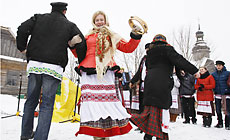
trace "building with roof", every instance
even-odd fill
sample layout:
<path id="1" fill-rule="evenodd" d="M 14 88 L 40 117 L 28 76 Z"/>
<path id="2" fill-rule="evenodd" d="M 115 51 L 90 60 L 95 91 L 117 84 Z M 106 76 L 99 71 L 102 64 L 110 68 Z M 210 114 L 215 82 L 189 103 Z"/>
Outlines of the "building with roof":
<path id="1" fill-rule="evenodd" d="M 1 65 L 1 82 L 0 86 L 1 94 L 5 94 L 18 95 L 18 94 L 20 90 L 21 94 L 26 94 L 27 90 L 27 82 L 28 84 L 26 73 L 26 56 L 19 51 L 18 50 L 16 46 L 16 40 L 15 36 L 11 30 L 10 28 L 1 26 L 0 25 L 1 39 L 0 61 Z"/>
<path id="2" fill-rule="evenodd" d="M 200 30 L 200 25 L 198 25 L 198 31 L 196 33 L 196 37 L 197 39 L 195 44 L 192 50 L 193 60 L 194 64 L 199 68 L 199 67 L 204 66 L 207 68 L 210 73 L 214 72 L 215 70 L 215 68 L 214 61 L 210 59 L 210 51 L 211 53 L 210 49 L 207 44 L 204 40 L 204 35 L 203 31 Z"/>

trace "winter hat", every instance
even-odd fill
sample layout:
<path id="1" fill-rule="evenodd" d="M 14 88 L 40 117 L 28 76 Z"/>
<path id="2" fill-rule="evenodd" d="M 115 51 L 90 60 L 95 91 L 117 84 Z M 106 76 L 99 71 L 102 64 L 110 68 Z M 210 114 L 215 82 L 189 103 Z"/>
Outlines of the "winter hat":
<path id="1" fill-rule="evenodd" d="M 166 40 L 166 37 L 165 36 L 161 34 L 157 34 L 153 39 L 152 43 L 153 41 L 153 43 L 158 42 L 162 42 L 168 44 Z"/>
<path id="2" fill-rule="evenodd" d="M 222 61 L 218 60 L 217 62 L 216 60 L 216 65 L 223 65 L 224 67 L 225 63 Z"/>
<path id="3" fill-rule="evenodd" d="M 52 11 L 56 11 L 61 12 L 68 9 L 65 7 L 69 4 L 62 2 L 53 2 L 49 4 L 52 6 Z"/>

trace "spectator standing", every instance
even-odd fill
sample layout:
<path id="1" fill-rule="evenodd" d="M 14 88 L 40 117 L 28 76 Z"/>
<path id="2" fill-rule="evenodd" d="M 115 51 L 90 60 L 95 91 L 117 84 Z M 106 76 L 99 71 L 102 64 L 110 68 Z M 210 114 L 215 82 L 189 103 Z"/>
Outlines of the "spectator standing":
<path id="1" fill-rule="evenodd" d="M 200 78 L 198 78 L 195 85 L 195 89 L 197 90 L 197 102 L 198 100 L 197 114 L 202 115 L 203 121 L 203 126 L 206 127 L 211 127 L 212 121 L 212 116 L 216 115 L 215 114 L 214 109 L 214 105 L 213 103 L 214 99 L 214 95 L 213 90 L 215 87 L 215 80 L 212 75 L 210 75 L 206 67 L 200 67 Z"/>
<path id="2" fill-rule="evenodd" d="M 196 124 L 197 120 L 196 118 L 195 105 L 195 100 L 194 95 L 195 91 L 194 87 L 195 81 L 195 77 L 187 72 L 181 69 L 179 77 L 180 81 L 180 85 L 179 92 L 181 99 L 182 109 L 184 114 L 185 120 L 183 123 L 190 123 L 190 120 L 192 120 L 192 123 L 195 124 Z M 189 118 L 192 117 L 191 119 Z"/>
<path id="3" fill-rule="evenodd" d="M 229 75 L 229 70 L 228 72 L 225 66 L 224 67 L 225 63 L 222 61 L 216 61 L 216 71 L 211 75 L 214 77 L 216 84 L 215 89 L 214 87 L 215 100 L 216 110 L 218 122 L 216 126 L 214 127 L 218 128 L 222 128 L 223 126 L 223 122 L 222 113 L 221 108 L 222 110 L 222 99 L 225 102 L 227 97 L 228 104 L 227 102 L 226 102 L 229 106 L 229 104 L 230 88 L 228 87 L 227 82 Z M 229 130 L 229 113 L 225 113 L 225 128 Z M 227 110 L 229 110 L 228 108 Z"/>
<path id="4" fill-rule="evenodd" d="M 175 68 L 174 70 L 173 77 L 174 81 L 174 85 L 172 91 L 171 90 L 172 98 L 172 104 L 169 110 L 170 114 L 170 122 L 176 122 L 177 115 L 178 116 L 181 112 L 181 105 L 179 93 L 180 82 L 176 74 Z"/>

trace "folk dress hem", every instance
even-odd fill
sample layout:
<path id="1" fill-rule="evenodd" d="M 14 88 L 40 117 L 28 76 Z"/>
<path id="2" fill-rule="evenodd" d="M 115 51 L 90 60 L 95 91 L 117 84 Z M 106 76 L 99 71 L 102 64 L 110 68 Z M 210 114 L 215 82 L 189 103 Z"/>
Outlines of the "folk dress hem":
<path id="1" fill-rule="evenodd" d="M 111 128 L 99 128 L 87 126 L 80 126 L 80 127 L 79 131 L 74 135 L 77 136 L 79 135 L 77 134 L 83 134 L 96 137 L 110 137 L 114 136 L 121 135 L 128 133 L 132 128 L 131 124 L 128 122 L 126 125 L 122 126 L 115 126 Z"/>
<path id="2" fill-rule="evenodd" d="M 82 72 L 81 87 L 81 106 L 80 113 L 81 117 L 80 128 L 78 132 L 74 135 L 82 134 L 99 137 L 108 137 L 125 134 L 129 132 L 132 128 L 129 122 L 131 115 L 127 113 L 126 109 L 123 107 L 121 102 L 117 96 L 115 85 L 115 75 L 113 71 L 108 70 L 102 78 L 98 78 L 96 74 L 91 75 L 87 75 L 86 72 Z"/>

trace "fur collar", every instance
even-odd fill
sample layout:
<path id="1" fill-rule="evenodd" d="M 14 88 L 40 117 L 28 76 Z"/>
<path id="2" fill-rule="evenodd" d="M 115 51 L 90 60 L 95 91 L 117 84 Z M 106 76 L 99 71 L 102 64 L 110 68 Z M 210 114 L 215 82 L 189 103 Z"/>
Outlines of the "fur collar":
<path id="1" fill-rule="evenodd" d="M 204 79 L 208 77 L 210 74 L 208 71 L 203 74 L 201 74 L 200 79 Z"/>

